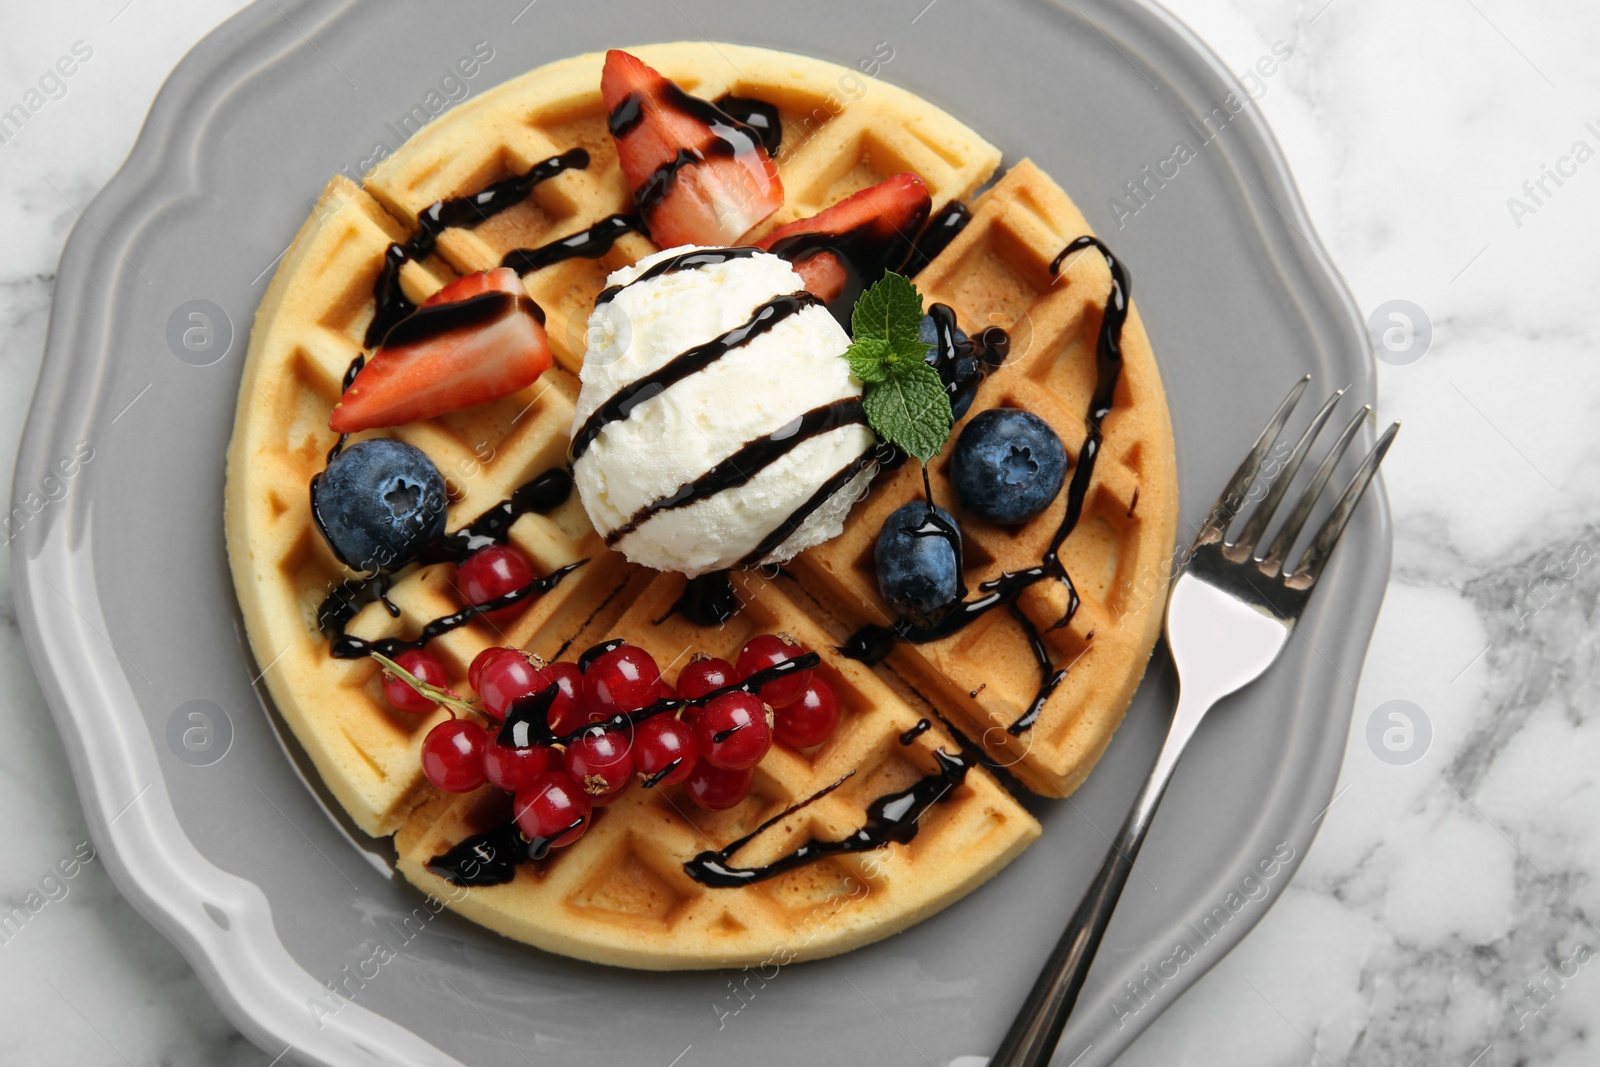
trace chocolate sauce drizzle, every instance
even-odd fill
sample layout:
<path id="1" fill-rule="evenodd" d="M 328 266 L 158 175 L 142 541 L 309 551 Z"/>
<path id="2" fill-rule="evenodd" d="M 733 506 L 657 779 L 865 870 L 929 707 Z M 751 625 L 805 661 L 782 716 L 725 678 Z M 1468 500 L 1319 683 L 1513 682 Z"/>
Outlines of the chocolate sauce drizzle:
<path id="1" fill-rule="evenodd" d="M 342 581 L 317 608 L 318 627 L 329 636 L 331 656 L 343 659 L 361 658 L 375 651 L 392 658 L 403 651 L 422 648 L 435 637 L 466 625 L 479 616 L 511 606 L 554 588 L 564 577 L 588 561 L 582 559 L 492 600 L 428 622 L 415 639 L 387 638 L 369 641 L 348 635 L 344 629 L 366 604 L 383 598 L 392 579 L 386 574 Z M 550 513 L 570 496 L 573 477 L 562 467 L 542 474 L 516 489 L 511 497 L 490 509 L 472 523 L 453 533 L 446 533 L 420 550 L 418 563 L 459 562 L 474 551 L 505 540 L 513 523 L 524 513 Z M 398 617 L 398 609 L 383 600 L 392 617 Z"/>
<path id="2" fill-rule="evenodd" d="M 596 409 L 573 436 L 569 452 L 569 462 L 577 462 L 609 423 L 626 419 L 635 407 L 659 395 L 672 385 L 710 366 L 725 355 L 768 331 L 782 321 L 806 308 L 820 303 L 812 293 L 801 291 L 775 297 L 756 308 L 747 321 L 715 338 L 685 351 L 654 371 L 625 386 Z"/>
<path id="3" fill-rule="evenodd" d="M 501 261 L 501 266 L 514 269 L 520 274 L 527 274 L 575 258 L 598 259 L 609 252 L 617 240 L 626 234 L 643 232 L 643 222 L 634 214 L 613 214 L 600 220 L 588 228 L 533 249 L 517 249 L 507 253 Z"/>
<path id="4" fill-rule="evenodd" d="M 595 731 L 627 731 L 654 716 L 704 705 L 722 696 L 737 692 L 756 693 L 762 686 L 800 672 L 812 670 L 820 664 L 821 658 L 816 652 L 807 652 L 753 673 L 746 679 L 714 690 L 695 698 L 673 697 L 661 698 L 639 710 L 613 713 L 609 717 L 591 722 L 563 735 L 556 735 L 549 726 L 548 712 L 560 688 L 553 684 L 535 693 L 512 700 L 497 739 L 499 743 L 519 747 L 534 745 L 568 745 Z"/>
<path id="5" fill-rule="evenodd" d="M 376 652 L 392 659 L 400 653 L 421 649 L 434 639 L 468 624 L 477 618 L 515 605 L 534 596 L 542 595 L 555 587 L 569 574 L 587 563 L 586 559 L 571 563 L 506 594 L 478 605 L 469 605 L 457 612 L 429 621 L 414 639 L 392 637 L 369 641 L 346 634 L 344 628 L 345 622 L 336 620 L 323 628 L 330 634 L 330 655 L 340 659 L 359 659 Z M 319 619 L 327 620 L 319 607 Z"/>
<path id="6" fill-rule="evenodd" d="M 804 502 L 795 509 L 735 565 L 742 568 L 756 565 L 778 548 L 818 509 L 872 464 L 887 462 L 899 454 L 899 450 L 888 444 L 881 444 L 867 450 L 846 464 L 826 481 Z"/>
<path id="7" fill-rule="evenodd" d="M 446 533 L 423 550 L 418 559 L 423 563 L 460 562 L 469 555 L 492 544 L 502 543 L 507 539 L 511 527 L 522 515 L 531 513 L 548 514 L 569 499 L 573 486 L 572 473 L 565 468 L 554 468 L 525 483 L 514 491 L 510 497 L 486 511 L 470 524 L 453 533 Z"/>
<path id="8" fill-rule="evenodd" d="M 503 884 L 512 880 L 517 864 L 531 857 L 529 853 L 530 840 L 512 822 L 467 838 L 446 852 L 429 860 L 425 867 L 454 886 L 481 887 Z"/>
<path id="9" fill-rule="evenodd" d="M 867 809 L 865 823 L 858 829 L 839 840 L 809 839 L 794 850 L 763 866 L 739 867 L 730 862 L 734 855 L 770 826 L 840 786 L 844 778 L 771 819 L 743 837 L 718 850 L 702 852 L 684 864 L 685 871 L 696 881 L 711 888 L 734 888 L 773 878 L 825 856 L 865 852 L 881 848 L 892 842 L 904 844 L 915 838 L 922 815 L 964 782 L 970 764 L 962 755 L 951 755 L 940 748 L 933 752 L 939 771 L 919 779 L 905 789 L 875 799 Z"/>
<path id="10" fill-rule="evenodd" d="M 383 343 L 390 330 L 416 310 L 416 306 L 405 296 L 400 283 L 402 269 L 408 262 L 424 260 L 434 252 L 439 234 L 448 228 L 472 227 L 525 200 L 539 184 L 570 169 L 585 169 L 591 158 L 585 149 L 575 148 L 537 164 L 524 174 L 510 177 L 494 183 L 475 195 L 445 199 L 431 205 L 418 215 L 418 230 L 405 242 L 391 243 L 386 250 L 383 266 L 374 284 L 375 312 L 364 338 L 365 347 L 372 349 Z"/>
<path id="11" fill-rule="evenodd" d="M 930 219 L 916 243 L 903 271 L 910 277 L 919 273 L 951 243 L 970 221 L 971 213 L 965 204 L 953 199 Z"/>
<path id="12" fill-rule="evenodd" d="M 846 397 L 807 411 L 771 433 L 747 443 L 693 481 L 684 483 L 671 493 L 636 511 L 626 522 L 609 532 L 605 538 L 606 545 L 612 546 L 656 515 L 666 511 L 682 508 L 745 484 L 803 442 L 844 426 L 866 423 L 866 415 L 860 397 Z"/>
<path id="13" fill-rule="evenodd" d="M 931 727 L 931 721 L 927 718 L 921 718 L 917 723 L 899 735 L 899 743 L 904 746 L 909 746 L 914 740 Z"/>
<path id="14" fill-rule="evenodd" d="M 682 593 L 667 613 L 654 622 L 659 625 L 672 614 L 680 614 L 693 625 L 708 628 L 721 625 L 736 616 L 743 606 L 734 588 L 728 570 L 712 572 L 688 579 Z"/>
<path id="15" fill-rule="evenodd" d="M 778 108 L 771 104 L 757 99 L 725 95 L 715 101 L 716 106 L 728 115 L 752 131 L 759 137 L 769 156 L 775 159 L 781 147 L 783 132 Z"/>
<path id="16" fill-rule="evenodd" d="M 676 254 L 658 261 L 638 275 L 632 282 L 609 286 L 598 294 L 595 301 L 596 308 L 610 302 L 620 292 L 629 285 L 646 282 L 673 273 L 708 266 L 713 266 L 739 259 L 745 259 L 761 253 L 761 249 L 750 246 L 734 246 L 736 247 L 696 249 Z"/>
<path id="17" fill-rule="evenodd" d="M 925 359 L 938 373 L 952 405 L 952 412 L 958 420 L 964 416 L 981 382 L 988 374 L 1002 365 L 1009 356 L 1010 338 L 1006 330 L 998 326 L 990 326 L 974 336 L 958 338 L 956 313 L 948 304 L 936 302 L 927 307 L 927 315 L 933 324 L 935 340 Z"/>
<path id="18" fill-rule="evenodd" d="M 1124 268 L 1105 245 L 1093 236 L 1082 236 L 1069 243 L 1051 263 L 1051 273 L 1056 276 L 1068 255 L 1093 247 L 1104 257 L 1111 275 L 1111 284 L 1096 343 L 1096 383 L 1086 413 L 1086 434 L 1067 491 L 1063 517 L 1039 566 L 1004 573 L 980 584 L 978 598 L 962 600 L 937 622 L 919 625 L 902 617 L 888 626 L 868 625 L 853 633 L 838 651 L 863 663 L 877 663 L 887 656 L 897 641 L 920 644 L 950 636 L 996 607 L 1006 607 L 1022 624 L 1041 671 L 1041 687 L 1026 712 L 1007 728 L 1014 737 L 1032 727 L 1066 670 L 1055 670 L 1036 628 L 1016 606 L 1022 593 L 1040 580 L 1055 579 L 1065 584 L 1069 601 L 1065 614 L 1051 629 L 1068 626 L 1079 605 L 1079 596 L 1059 557 L 1060 548 L 1081 517 L 1103 439 L 1103 422 L 1111 410 L 1122 366 L 1121 332 L 1127 317 L 1130 284 Z"/>

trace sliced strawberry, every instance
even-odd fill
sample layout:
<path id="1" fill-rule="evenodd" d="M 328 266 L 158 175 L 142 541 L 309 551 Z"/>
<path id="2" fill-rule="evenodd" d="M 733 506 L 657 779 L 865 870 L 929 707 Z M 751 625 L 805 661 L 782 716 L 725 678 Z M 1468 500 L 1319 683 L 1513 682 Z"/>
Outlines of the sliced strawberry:
<path id="1" fill-rule="evenodd" d="M 526 293 L 516 272 L 510 268 L 498 268 L 466 275 L 448 283 L 425 299 L 420 306 L 425 307 L 446 303 L 456 303 L 490 292 L 497 291 L 518 295 Z"/>
<path id="2" fill-rule="evenodd" d="M 528 298 L 516 271 L 506 268 L 469 275 L 448 284 L 424 302 L 418 310 L 395 325 L 334 408 L 328 425 L 341 435 L 371 428 L 394 426 L 451 412 L 505 396 L 529 385 L 551 366 L 552 359 L 539 308 Z"/>
<path id="3" fill-rule="evenodd" d="M 613 49 L 607 53 L 600 87 L 622 170 L 653 239 L 662 248 L 691 244 L 718 246 L 733 245 L 781 206 L 785 195 L 776 168 L 757 134 L 709 102 L 693 96 L 632 55 Z"/>
<path id="4" fill-rule="evenodd" d="M 826 302 L 834 302 L 849 289 L 855 295 L 882 276 L 886 270 L 898 268 L 906 261 L 932 207 L 927 186 L 915 174 L 901 173 L 854 194 L 815 215 L 780 226 L 758 242 L 758 246 L 790 260 L 809 292 Z"/>

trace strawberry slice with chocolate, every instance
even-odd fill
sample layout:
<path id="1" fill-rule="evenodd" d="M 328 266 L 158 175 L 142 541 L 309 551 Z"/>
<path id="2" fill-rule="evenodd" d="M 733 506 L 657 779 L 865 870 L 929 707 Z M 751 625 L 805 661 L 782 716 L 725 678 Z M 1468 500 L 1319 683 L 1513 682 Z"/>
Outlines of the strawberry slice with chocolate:
<path id="1" fill-rule="evenodd" d="M 392 328 L 333 409 L 329 428 L 340 434 L 398 425 L 451 412 L 509 395 L 532 383 L 553 364 L 540 309 L 528 296 L 515 270 L 502 268 L 465 276 L 447 284 Z"/>
<path id="2" fill-rule="evenodd" d="M 932 207 L 927 186 L 915 174 L 901 173 L 854 194 L 815 215 L 777 228 L 760 241 L 757 246 L 789 260 L 804 281 L 806 289 L 832 307 L 843 304 L 846 311 L 862 291 L 889 270 L 899 268 L 907 259 Z"/>
<path id="3" fill-rule="evenodd" d="M 686 244 L 732 246 L 782 205 L 784 196 L 780 177 L 758 133 L 709 102 L 693 96 L 628 52 L 608 50 L 600 85 L 622 171 L 652 237 L 662 249 Z"/>

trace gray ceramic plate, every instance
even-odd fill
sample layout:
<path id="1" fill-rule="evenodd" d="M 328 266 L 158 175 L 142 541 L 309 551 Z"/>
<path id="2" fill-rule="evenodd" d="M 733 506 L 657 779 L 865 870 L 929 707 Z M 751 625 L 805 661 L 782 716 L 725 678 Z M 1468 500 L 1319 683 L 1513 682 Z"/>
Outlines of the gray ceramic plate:
<path id="1" fill-rule="evenodd" d="M 1180 24 L 1142 2 L 1007 0 L 795 5 L 697 0 L 498 0 L 441 7 L 427 3 L 264 0 L 197 45 L 164 86 L 133 154 L 72 234 L 61 265 L 45 363 L 16 471 L 16 504 L 29 515 L 12 557 L 30 653 L 63 734 L 94 838 L 123 893 L 185 953 L 229 1017 L 280 1062 L 344 1064 L 693 1064 L 767 1062 L 943 1063 L 992 1050 L 1153 759 L 1174 692 L 1163 652 L 1094 777 L 1070 802 L 1037 803 L 1045 837 L 985 888 L 907 933 L 843 957 L 738 982 L 726 973 L 639 974 L 574 963 L 507 942 L 446 914 L 434 918 L 393 874 L 386 848 L 346 828 L 261 698 L 231 592 L 221 527 L 222 468 L 247 330 L 271 269 L 329 174 L 358 164 L 481 40 L 494 50 L 470 91 L 565 55 L 632 42 L 711 37 L 805 52 L 853 66 L 885 41 L 894 53 L 881 75 L 948 108 L 1016 158 L 1029 154 L 1065 186 L 1128 265 L 1162 365 L 1177 434 L 1186 530 L 1191 530 L 1256 428 L 1299 374 L 1370 401 L 1375 381 L 1361 319 L 1317 242 L 1280 156 L 1254 108 L 1229 113 L 1241 86 Z M 1295 640 L 1275 670 L 1209 720 L 1178 773 L 1057 1057 L 1080 1067 L 1107 1063 L 1259 920 L 1302 858 L 1337 777 L 1357 678 L 1388 573 L 1390 534 L 1381 491 L 1362 509 Z M 1120 228 L 1108 199 L 1172 155 L 1176 141 L 1197 153 Z"/>

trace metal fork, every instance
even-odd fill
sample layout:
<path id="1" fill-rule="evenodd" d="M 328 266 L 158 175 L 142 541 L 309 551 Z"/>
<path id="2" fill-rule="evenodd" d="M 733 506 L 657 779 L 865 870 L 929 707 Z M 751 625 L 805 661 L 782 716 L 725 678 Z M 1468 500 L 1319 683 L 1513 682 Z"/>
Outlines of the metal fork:
<path id="1" fill-rule="evenodd" d="M 1155 813 L 1183 751 L 1207 711 L 1221 699 L 1259 677 L 1281 653 L 1332 552 L 1400 426 L 1393 423 L 1366 456 L 1295 568 L 1284 565 L 1334 470 L 1371 411 L 1366 405 L 1343 429 L 1263 556 L 1256 553 L 1276 510 L 1344 391 L 1335 392 L 1313 419 L 1264 497 L 1231 543 L 1225 536 L 1246 502 L 1250 488 L 1311 378 L 1299 380 L 1262 432 L 1217 501 L 1169 590 L 1164 632 L 1180 677 L 1180 697 L 1160 755 L 1109 851 L 989 1067 L 1042 1067 L 1049 1061 L 1081 989 Z"/>

